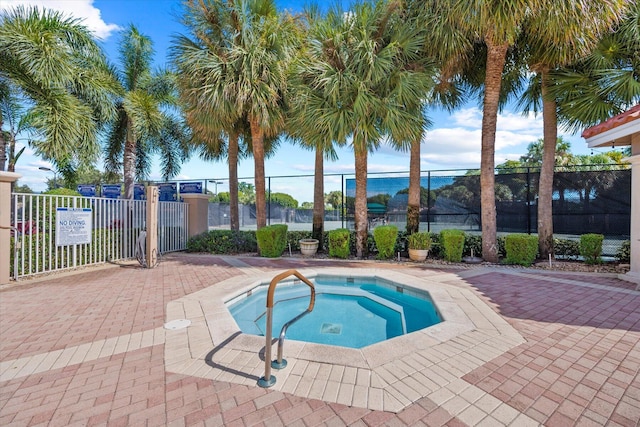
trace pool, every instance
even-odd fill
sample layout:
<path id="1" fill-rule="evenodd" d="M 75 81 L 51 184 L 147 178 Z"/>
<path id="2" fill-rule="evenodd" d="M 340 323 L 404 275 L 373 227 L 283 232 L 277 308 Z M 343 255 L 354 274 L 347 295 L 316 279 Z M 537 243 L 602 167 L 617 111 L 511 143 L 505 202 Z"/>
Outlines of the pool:
<path id="1" fill-rule="evenodd" d="M 527 341 L 482 297 L 470 289 L 464 278 L 468 274 L 485 274 L 485 269 L 464 271 L 464 275 L 420 267 L 410 268 L 376 268 L 376 264 L 361 263 L 361 268 L 319 265 L 297 271 L 304 277 L 321 282 L 328 277 L 353 277 L 356 284 L 370 282 L 394 290 L 396 285 L 401 287 L 404 294 L 411 295 L 415 292 L 428 293 L 442 321 L 435 325 L 358 349 L 288 339 L 284 344 L 283 357 L 289 363 L 283 369 L 268 364 L 270 359 L 273 363 L 277 343 L 267 347 L 265 337 L 242 332 L 229 310 L 228 304 L 235 303 L 266 286 L 279 272 L 255 268 L 235 256 L 224 260 L 239 270 L 235 275 L 198 291 L 169 302 L 166 311 L 166 322 L 187 318 L 191 323 L 187 329 L 161 331 L 166 338 L 164 357 L 166 371 L 182 375 L 251 386 L 267 375 L 267 367 L 277 379 L 272 390 L 353 407 L 384 411 L 399 412 L 418 399 L 430 396 L 441 387 L 465 383 L 461 376 Z M 275 289 L 283 288 L 288 284 L 294 284 L 293 280 L 283 279 Z M 294 286 L 305 290 L 308 304 L 309 288 L 301 283 Z M 264 310 L 265 301 L 259 307 Z"/>
<path id="2" fill-rule="evenodd" d="M 311 312 L 289 326 L 285 338 L 292 340 L 352 348 L 360 348 L 426 328 L 441 322 L 442 318 L 428 292 L 415 289 L 376 277 L 356 277 L 317 276 L 313 280 L 316 290 L 315 308 Z M 227 307 L 242 332 L 253 335 L 264 336 L 266 332 L 266 296 L 268 284 L 264 283 L 227 302 Z M 297 280 L 288 280 L 275 287 L 272 336 L 278 337 L 284 324 L 306 310 L 309 303 L 309 288 Z"/>

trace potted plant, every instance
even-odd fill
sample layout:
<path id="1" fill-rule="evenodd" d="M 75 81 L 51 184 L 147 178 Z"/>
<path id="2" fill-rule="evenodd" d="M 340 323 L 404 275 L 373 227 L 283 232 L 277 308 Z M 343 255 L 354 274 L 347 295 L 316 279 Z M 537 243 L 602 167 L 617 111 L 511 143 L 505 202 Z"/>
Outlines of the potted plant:
<path id="1" fill-rule="evenodd" d="M 300 249 L 303 256 L 310 256 L 314 255 L 317 251 L 319 244 L 319 240 L 310 238 L 308 239 L 303 239 L 299 240 Z"/>
<path id="2" fill-rule="evenodd" d="M 427 256 L 432 242 L 429 233 L 425 232 L 418 232 L 412 234 L 407 237 L 408 248 L 409 254 L 409 258 L 414 261 L 424 261 Z"/>

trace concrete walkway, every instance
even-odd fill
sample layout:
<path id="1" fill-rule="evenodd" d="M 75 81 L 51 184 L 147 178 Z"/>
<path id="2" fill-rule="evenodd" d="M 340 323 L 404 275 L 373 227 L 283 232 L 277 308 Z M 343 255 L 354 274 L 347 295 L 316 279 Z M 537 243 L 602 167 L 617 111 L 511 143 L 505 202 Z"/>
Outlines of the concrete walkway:
<path id="1" fill-rule="evenodd" d="M 505 268 L 431 269 L 411 263 L 386 263 L 320 260 L 243 258 L 177 254 L 166 257 L 153 271 L 137 268 L 134 264 L 99 267 L 22 282 L 0 288 L 0 425 L 207 425 L 302 425 L 395 425 L 460 426 L 465 425 L 640 426 L 640 295 L 633 286 L 606 274 L 577 274 Z M 169 316 L 167 306 L 236 278 L 263 272 L 267 279 L 286 268 L 317 269 L 326 267 L 382 269 L 427 280 L 439 277 L 442 285 L 473 294 L 484 308 L 497 314 L 523 340 L 510 342 L 503 350 L 481 346 L 469 336 L 442 353 L 416 350 L 406 362 L 387 370 L 404 385 L 395 397 L 406 403 L 391 411 L 362 407 L 358 393 L 353 393 L 350 406 L 330 397 L 331 383 L 357 385 L 358 371 L 325 363 L 311 366 L 324 389 L 302 398 L 295 390 L 267 390 L 220 375 L 213 379 L 203 377 L 202 372 L 178 373 L 167 365 L 166 352 L 173 333 L 162 328 Z M 429 379 L 420 373 L 427 360 L 435 367 Z M 260 363 L 256 348 L 255 361 L 244 361 L 244 367 Z M 461 358 L 465 353 L 474 354 L 473 361 Z M 244 376 L 256 376 L 252 370 Z"/>

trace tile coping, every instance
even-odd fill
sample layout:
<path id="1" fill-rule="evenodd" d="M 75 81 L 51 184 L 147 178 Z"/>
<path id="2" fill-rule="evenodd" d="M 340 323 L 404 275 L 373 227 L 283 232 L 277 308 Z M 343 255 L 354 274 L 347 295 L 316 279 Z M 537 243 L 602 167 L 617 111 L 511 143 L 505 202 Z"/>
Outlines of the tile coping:
<path id="1" fill-rule="evenodd" d="M 378 410 L 397 412 L 419 399 L 431 395 L 484 363 L 525 342 L 522 336 L 473 292 L 464 288 L 465 281 L 455 274 L 432 271 L 432 275 L 424 278 L 386 269 L 330 268 L 299 269 L 301 274 L 309 278 L 320 276 L 373 277 L 428 292 L 434 301 L 444 321 L 428 328 L 359 349 L 346 348 L 288 340 L 284 343 L 284 356 L 288 363 L 287 368 L 271 371 L 277 379 L 273 389 L 308 398 L 321 398 L 326 401 Z M 270 280 L 278 273 L 249 270 L 247 275 L 234 277 L 169 303 L 167 307 L 167 322 L 183 318 L 191 320 L 191 327 L 177 331 L 166 331 L 165 357 L 166 369 L 172 372 L 255 386 L 265 369 L 264 354 L 265 338 L 242 333 L 224 303 Z M 454 286 L 451 282 L 459 282 L 462 286 Z"/>

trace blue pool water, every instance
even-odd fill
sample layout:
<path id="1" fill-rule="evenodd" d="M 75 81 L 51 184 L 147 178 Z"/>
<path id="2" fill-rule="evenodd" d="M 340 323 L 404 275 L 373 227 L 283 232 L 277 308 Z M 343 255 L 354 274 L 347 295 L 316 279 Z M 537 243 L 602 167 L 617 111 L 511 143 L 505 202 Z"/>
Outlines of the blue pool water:
<path id="1" fill-rule="evenodd" d="M 398 292 L 395 285 L 388 285 L 364 282 L 346 283 L 346 279 L 328 278 L 317 278 L 315 282 L 316 288 L 316 300 L 314 310 L 290 326 L 286 335 L 287 339 L 354 348 L 360 348 L 404 334 L 416 331 L 438 323 L 442 321 L 428 294 L 414 291 L 410 292 Z M 252 290 L 249 296 L 236 299 L 228 307 L 243 333 L 264 336 L 266 327 L 266 297 L 267 285 Z M 306 285 L 299 283 L 294 285 L 282 283 L 275 288 L 272 337 L 277 338 L 283 325 L 308 308 L 310 291 Z"/>

